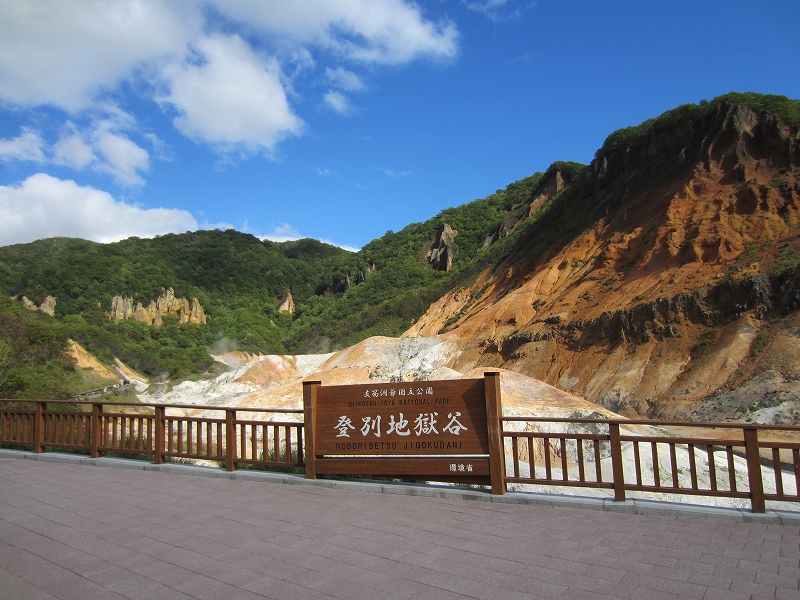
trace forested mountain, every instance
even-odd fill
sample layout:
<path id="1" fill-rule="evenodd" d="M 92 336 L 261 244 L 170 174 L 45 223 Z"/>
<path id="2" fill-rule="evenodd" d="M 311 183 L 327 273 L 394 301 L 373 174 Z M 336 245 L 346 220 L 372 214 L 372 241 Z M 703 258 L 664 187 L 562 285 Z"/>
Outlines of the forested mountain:
<path id="1" fill-rule="evenodd" d="M 397 336 L 406 331 L 428 335 L 444 333 L 460 340 L 473 363 L 508 366 L 557 382 L 569 372 L 561 350 L 570 348 L 570 359 L 595 350 L 584 331 L 594 331 L 606 353 L 631 342 L 629 329 L 591 324 L 607 314 L 682 294 L 700 294 L 724 280 L 739 281 L 751 275 L 790 280 L 800 258 L 797 226 L 800 102 L 777 96 L 729 94 L 708 102 L 682 106 L 644 123 L 612 133 L 589 166 L 560 161 L 485 198 L 443 211 L 431 219 L 379 237 L 354 254 L 310 239 L 276 244 L 234 231 L 203 231 L 102 244 L 70 239 L 53 239 L 0 248 L 0 348 L 12 349 L 5 374 L 0 370 L 0 396 L 61 395 L 81 387 L 62 358 L 50 384 L 42 383 L 66 338 L 73 338 L 106 362 L 115 357 L 150 376 L 184 376 L 213 368 L 208 352 L 236 346 L 249 352 L 282 353 L 322 352 L 345 347 L 373 335 Z M 109 316 L 113 296 L 128 297 L 145 305 L 172 287 L 176 296 L 199 299 L 208 324 L 181 323 L 168 315 L 160 328 L 132 320 L 113 321 Z M 562 344 L 540 365 L 526 349 L 540 345 L 541 336 Z M 54 317 L 22 308 L 22 296 L 38 306 L 49 296 L 56 299 Z M 295 304 L 294 314 L 277 310 L 290 292 Z M 703 332 L 686 333 L 687 344 Z M 553 331 L 541 330 L 546 319 Z"/>
<path id="2" fill-rule="evenodd" d="M 148 376 L 182 376 L 212 368 L 209 352 L 235 347 L 253 353 L 290 353 L 327 351 L 354 343 L 372 335 L 399 335 L 456 281 L 474 276 L 475 265 L 491 254 L 480 247 L 509 212 L 530 202 L 545 174 L 538 173 L 480 200 L 446 210 L 425 223 L 414 223 L 399 232 L 389 232 L 354 253 L 310 239 L 276 243 L 232 230 L 201 231 L 160 236 L 153 239 L 130 238 L 117 243 L 101 244 L 78 239 L 55 238 L 0 248 L 0 283 L 4 307 L 16 315 L 0 324 L 0 339 L 17 359 L 16 373 L 29 372 L 28 377 L 10 377 L 0 389 L 7 395 L 18 395 L 27 390 L 33 393 L 32 381 L 50 378 L 32 368 L 40 356 L 45 363 L 59 354 L 26 353 L 23 347 L 36 328 L 52 332 L 55 347 L 70 337 L 108 363 L 115 357 Z M 167 316 L 162 327 L 152 327 L 133 320 L 113 321 L 110 314 L 113 297 L 122 296 L 145 305 L 171 287 L 176 297 L 197 298 L 208 316 L 207 325 L 181 324 Z M 450 271 L 435 270 L 427 256 L 440 224 L 447 223 L 458 232 Z M 21 309 L 22 297 L 37 307 L 47 296 L 57 299 L 53 317 Z M 550 169 L 570 178 L 584 167 L 570 163 L 558 163 Z M 288 293 L 294 298 L 294 315 L 277 310 Z M 53 394 L 75 386 L 52 383 Z"/>

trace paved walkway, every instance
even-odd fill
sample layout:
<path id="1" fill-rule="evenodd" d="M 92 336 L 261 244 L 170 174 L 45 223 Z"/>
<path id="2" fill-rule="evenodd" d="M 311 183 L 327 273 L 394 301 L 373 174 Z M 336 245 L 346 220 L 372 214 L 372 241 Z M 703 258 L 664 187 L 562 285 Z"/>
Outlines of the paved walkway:
<path id="1" fill-rule="evenodd" d="M 0 599 L 177 598 L 240 599 L 381 598 L 645 598 L 649 600 L 681 598 L 729 599 L 800 598 L 800 528 L 736 521 L 633 515 L 580 509 L 469 501 L 213 478 L 0 457 Z"/>

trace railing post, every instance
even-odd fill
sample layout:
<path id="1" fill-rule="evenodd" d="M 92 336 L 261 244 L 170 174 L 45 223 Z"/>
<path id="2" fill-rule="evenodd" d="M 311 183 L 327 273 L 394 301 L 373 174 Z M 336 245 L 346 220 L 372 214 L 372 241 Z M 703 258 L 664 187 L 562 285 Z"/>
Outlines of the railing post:
<path id="1" fill-rule="evenodd" d="M 46 402 L 37 402 L 34 419 L 34 453 L 41 453 L 45 451 L 44 440 L 45 428 L 44 413 L 46 410 Z"/>
<path id="2" fill-rule="evenodd" d="M 504 495 L 506 490 L 505 479 L 505 465 L 502 432 L 500 418 L 502 414 L 500 376 L 500 372 L 484 372 L 485 395 L 487 418 L 490 472 L 492 495 Z"/>
<path id="3" fill-rule="evenodd" d="M 306 479 L 316 479 L 316 467 L 315 462 L 316 458 L 314 428 L 314 424 L 316 415 L 316 407 L 318 391 L 321 385 L 321 381 L 303 381 L 304 420 L 305 463 L 305 475 Z"/>
<path id="4" fill-rule="evenodd" d="M 226 471 L 234 471 L 236 468 L 235 460 L 236 446 L 236 436 L 235 425 L 236 411 L 232 409 L 226 409 L 226 442 L 225 455 Z"/>
<path id="5" fill-rule="evenodd" d="M 154 456 L 154 464 L 164 464 L 164 459 L 163 454 L 165 447 L 165 407 L 161 406 L 154 406 L 154 420 L 155 436 L 153 452 Z"/>
<path id="6" fill-rule="evenodd" d="M 100 455 L 99 447 L 101 444 L 102 421 L 101 416 L 103 409 L 102 405 L 98 404 L 92 404 L 91 430 L 90 455 L 93 458 L 98 458 Z"/>
<path id="7" fill-rule="evenodd" d="M 626 502 L 624 482 L 624 474 L 622 450 L 620 435 L 620 424 L 612 421 L 609 425 L 610 448 L 611 452 L 613 481 L 614 487 L 615 502 Z"/>
<path id="8" fill-rule="evenodd" d="M 752 512 L 757 513 L 765 513 L 766 511 L 762 477 L 760 456 L 757 435 L 757 429 L 753 427 L 748 427 L 743 430 L 748 473 L 748 478 L 751 497 L 751 504 Z M 780 469 L 780 464 L 775 467 Z"/>

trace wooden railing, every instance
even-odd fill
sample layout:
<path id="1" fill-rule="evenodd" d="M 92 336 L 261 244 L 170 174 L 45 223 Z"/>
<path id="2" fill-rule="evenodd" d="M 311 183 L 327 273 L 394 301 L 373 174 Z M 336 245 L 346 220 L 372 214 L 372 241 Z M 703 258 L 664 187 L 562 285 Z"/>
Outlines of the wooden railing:
<path id="1" fill-rule="evenodd" d="M 15 447 L 28 447 L 39 453 L 49 449 L 85 452 L 94 458 L 109 454 L 120 456 L 152 456 L 154 464 L 162 464 L 169 459 L 199 459 L 224 463 L 226 470 L 234 470 L 240 465 L 289 468 L 303 468 L 303 421 L 248 420 L 237 417 L 243 413 L 258 413 L 266 415 L 292 414 L 303 415 L 303 410 L 281 409 L 214 407 L 171 404 L 140 404 L 122 405 L 112 402 L 70 402 L 57 404 L 69 410 L 52 410 L 47 408 L 56 402 L 25 400 L 0 400 L 0 444 Z M 219 413 L 216 417 L 187 415 L 189 411 Z"/>
<path id="2" fill-rule="evenodd" d="M 800 502 L 800 427 L 756 425 L 737 423 L 682 423 L 635 420 L 570 419 L 526 417 L 503 417 L 502 421 L 506 460 L 510 462 L 506 483 L 516 483 L 589 488 L 613 489 L 615 501 L 625 501 L 627 491 L 749 499 L 753 512 L 765 512 L 765 500 Z M 699 435 L 683 435 L 685 430 L 697 430 Z"/>
<path id="3" fill-rule="evenodd" d="M 628 491 L 748 499 L 754 512 L 765 512 L 765 501 L 800 502 L 800 426 L 773 426 L 732 423 L 683 423 L 636 420 L 572 419 L 537 417 L 502 417 L 501 421 L 506 469 L 505 486 L 511 483 L 605 489 L 613 492 L 615 501 L 625 501 Z M 27 448 L 41 453 L 49 449 L 84 452 L 95 458 L 105 455 L 151 457 L 158 465 L 167 460 L 199 459 L 217 462 L 230 471 L 242 465 L 304 469 L 304 423 L 299 420 L 267 420 L 266 416 L 301 415 L 303 410 L 160 404 L 122 404 L 111 402 L 58 402 L 59 410 L 51 408 L 57 402 L 34 400 L 0 400 L 0 445 Z M 243 419 L 243 413 L 264 415 L 265 419 Z M 191 416 L 202 411 L 216 416 Z"/>

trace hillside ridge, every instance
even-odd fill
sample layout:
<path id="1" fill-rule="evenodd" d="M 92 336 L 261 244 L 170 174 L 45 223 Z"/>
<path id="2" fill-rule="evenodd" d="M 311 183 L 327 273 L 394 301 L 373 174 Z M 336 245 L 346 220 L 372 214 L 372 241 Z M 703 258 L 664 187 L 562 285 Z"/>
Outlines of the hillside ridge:
<path id="1" fill-rule="evenodd" d="M 350 346 L 370 336 L 438 336 L 458 346 L 449 366 L 461 372 L 484 366 L 508 368 L 632 414 L 690 417 L 709 399 L 761 376 L 791 386 L 799 377 L 791 363 L 796 353 L 797 283 L 800 183 L 800 101 L 745 92 L 676 108 L 644 123 L 611 133 L 589 166 L 560 161 L 485 198 L 444 210 L 430 220 L 379 237 L 354 254 L 311 240 L 273 244 L 235 231 L 196 232 L 104 245 L 62 238 L 0 248 L 0 290 L 40 303 L 47 294 L 58 299 L 54 318 L 34 313 L 23 318 L 39 327 L 54 327 L 98 354 L 106 363 L 118 358 L 150 377 L 165 373 L 172 377 L 215 369 L 207 353 L 237 348 L 249 353 L 323 353 Z M 206 329 L 166 319 L 162 328 L 145 330 L 133 322 L 110 323 L 102 310 L 115 294 L 145 303 L 170 286 L 176 295 L 199 298 L 209 320 Z M 437 252 L 446 268 L 438 271 L 428 260 L 439 230 L 457 232 Z M 278 310 L 290 293 L 295 305 L 294 313 Z M 0 340 L 13 345 L 19 342 L 0 330 Z"/>

